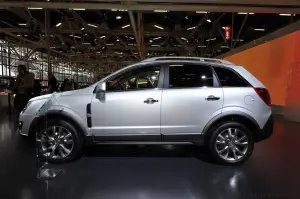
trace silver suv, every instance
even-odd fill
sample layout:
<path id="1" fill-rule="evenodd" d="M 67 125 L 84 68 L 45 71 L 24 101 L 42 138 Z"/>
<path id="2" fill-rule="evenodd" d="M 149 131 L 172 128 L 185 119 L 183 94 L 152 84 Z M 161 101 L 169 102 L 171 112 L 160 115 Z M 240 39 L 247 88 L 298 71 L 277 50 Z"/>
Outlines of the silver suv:
<path id="1" fill-rule="evenodd" d="M 20 115 L 19 122 L 19 130 L 21 135 L 36 135 L 38 145 L 50 162 L 69 162 L 80 156 L 84 146 L 96 144 L 194 144 L 206 146 L 214 160 L 220 163 L 231 164 L 239 164 L 245 162 L 251 155 L 254 147 L 254 143 L 268 138 L 273 133 L 273 120 L 271 115 L 270 98 L 268 91 L 262 83 L 242 67 L 223 60 L 192 57 L 157 57 L 148 59 L 120 70 L 112 74 L 87 88 L 42 96 L 31 99 Z"/>

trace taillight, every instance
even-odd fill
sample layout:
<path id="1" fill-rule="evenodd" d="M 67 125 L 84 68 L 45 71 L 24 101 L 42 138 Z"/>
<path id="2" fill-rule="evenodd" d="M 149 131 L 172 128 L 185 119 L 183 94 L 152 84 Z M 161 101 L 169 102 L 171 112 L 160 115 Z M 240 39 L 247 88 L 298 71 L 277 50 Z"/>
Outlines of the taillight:
<path id="1" fill-rule="evenodd" d="M 269 106 L 271 105 L 271 100 L 270 95 L 267 89 L 265 88 L 254 88 L 254 89 L 256 92 L 265 103 Z"/>

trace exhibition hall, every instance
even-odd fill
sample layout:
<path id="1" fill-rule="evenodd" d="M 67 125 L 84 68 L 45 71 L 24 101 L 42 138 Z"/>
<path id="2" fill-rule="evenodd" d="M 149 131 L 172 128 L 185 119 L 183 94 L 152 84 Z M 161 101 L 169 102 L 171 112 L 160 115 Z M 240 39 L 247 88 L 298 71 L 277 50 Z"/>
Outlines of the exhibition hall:
<path id="1" fill-rule="evenodd" d="M 173 0 L 0 0 L 0 194 L 0 198 L 19 199 L 187 199 L 233 199 L 262 198 L 299 199 L 300 157 L 297 153 L 300 136 L 300 1 L 294 0 Z"/>

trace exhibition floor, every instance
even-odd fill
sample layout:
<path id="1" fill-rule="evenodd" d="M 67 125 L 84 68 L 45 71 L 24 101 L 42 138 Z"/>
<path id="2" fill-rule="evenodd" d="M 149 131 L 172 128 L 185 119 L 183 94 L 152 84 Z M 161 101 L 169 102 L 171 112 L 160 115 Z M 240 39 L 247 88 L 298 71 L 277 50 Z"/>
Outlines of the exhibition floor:
<path id="1" fill-rule="evenodd" d="M 299 184 L 300 170 L 299 142 L 300 138 L 300 124 L 285 121 L 279 118 L 276 119 L 274 135 L 269 139 L 255 145 L 254 154 L 246 164 L 238 167 L 229 167 L 212 164 L 206 157 L 205 150 L 194 146 L 184 147 L 179 145 L 172 148 L 165 148 L 157 146 L 147 146 L 143 147 L 131 146 L 99 146 L 86 150 L 84 157 L 77 161 L 69 164 L 55 166 L 63 169 L 63 173 L 54 180 L 46 181 L 36 179 L 36 165 L 34 144 L 25 140 L 15 132 L 16 128 L 14 118 L 3 117 L 0 121 L 0 198 L 19 199 L 77 199 L 81 198 L 88 199 L 92 198 L 111 199 L 148 199 L 152 198 L 159 199 L 201 199 L 270 198 L 300 198 Z"/>

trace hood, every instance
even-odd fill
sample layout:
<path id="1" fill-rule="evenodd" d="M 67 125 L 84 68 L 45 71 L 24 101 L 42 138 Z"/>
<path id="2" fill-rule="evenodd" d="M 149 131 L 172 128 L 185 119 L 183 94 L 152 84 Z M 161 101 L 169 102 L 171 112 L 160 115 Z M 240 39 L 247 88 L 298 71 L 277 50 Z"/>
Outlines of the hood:
<path id="1" fill-rule="evenodd" d="M 34 101 L 48 99 L 52 97 L 55 93 L 51 93 L 53 94 L 48 94 L 36 97 L 30 99 L 29 101 Z"/>

